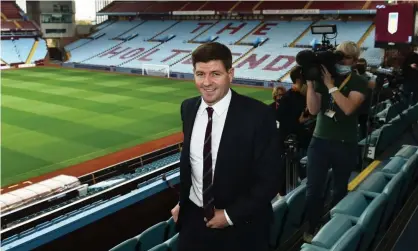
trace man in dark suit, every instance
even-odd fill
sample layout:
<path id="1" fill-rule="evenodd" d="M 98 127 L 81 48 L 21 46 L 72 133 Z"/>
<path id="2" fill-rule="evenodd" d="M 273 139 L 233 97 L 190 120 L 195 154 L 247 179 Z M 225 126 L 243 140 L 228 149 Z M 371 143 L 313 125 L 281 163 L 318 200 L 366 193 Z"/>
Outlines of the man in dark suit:
<path id="1" fill-rule="evenodd" d="M 279 158 L 275 117 L 268 106 L 256 100 L 239 94 L 231 89 L 231 83 L 234 76 L 231 51 L 224 45 L 217 43 L 207 43 L 198 47 L 192 54 L 195 83 L 201 95 L 184 101 L 181 106 L 181 116 L 183 123 L 184 142 L 180 162 L 180 202 L 171 211 L 180 233 L 179 251 L 231 250 L 250 251 L 261 251 L 268 250 L 269 227 L 273 217 L 271 201 L 278 193 L 282 168 Z"/>

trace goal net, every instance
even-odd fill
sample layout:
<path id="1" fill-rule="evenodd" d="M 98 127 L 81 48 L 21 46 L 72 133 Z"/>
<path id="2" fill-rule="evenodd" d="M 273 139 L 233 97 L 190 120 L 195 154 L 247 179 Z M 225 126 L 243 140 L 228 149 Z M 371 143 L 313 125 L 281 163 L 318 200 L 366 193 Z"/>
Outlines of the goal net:
<path id="1" fill-rule="evenodd" d="M 165 65 L 147 64 L 143 64 L 142 67 L 142 75 L 157 76 L 161 77 L 165 77 L 169 78 L 170 76 L 170 67 L 169 65 Z"/>

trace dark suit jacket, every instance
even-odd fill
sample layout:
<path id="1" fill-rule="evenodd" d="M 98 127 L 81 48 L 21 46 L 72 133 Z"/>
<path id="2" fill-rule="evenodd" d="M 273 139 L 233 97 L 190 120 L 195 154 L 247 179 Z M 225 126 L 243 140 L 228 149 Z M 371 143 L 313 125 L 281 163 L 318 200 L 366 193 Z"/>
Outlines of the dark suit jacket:
<path id="1" fill-rule="evenodd" d="M 267 224 L 272 218 L 272 210 L 271 201 L 278 193 L 281 181 L 280 177 L 284 169 L 280 162 L 280 154 L 278 148 L 276 124 L 274 115 L 268 106 L 254 99 L 232 92 L 232 96 L 221 138 L 215 169 L 213 185 L 215 207 L 219 209 L 226 209 L 227 213 L 235 227 L 246 226 L 251 223 L 262 222 Z M 189 157 L 191 137 L 196 114 L 201 102 L 201 97 L 199 96 L 184 101 L 181 106 L 181 114 L 183 125 L 184 141 L 180 161 L 180 210 L 178 224 L 180 229 L 183 216 L 181 206 L 187 202 L 192 184 L 191 177 L 191 166 Z"/>

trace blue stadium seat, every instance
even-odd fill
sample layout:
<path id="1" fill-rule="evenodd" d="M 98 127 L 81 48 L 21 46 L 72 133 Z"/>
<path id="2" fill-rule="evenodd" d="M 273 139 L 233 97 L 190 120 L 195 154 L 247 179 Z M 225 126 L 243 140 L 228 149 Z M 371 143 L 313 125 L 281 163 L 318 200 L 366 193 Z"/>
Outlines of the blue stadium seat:
<path id="1" fill-rule="evenodd" d="M 165 240 L 165 233 L 167 226 L 167 222 L 164 221 L 156 224 L 150 227 L 142 233 L 141 234 L 137 236 L 139 244 L 139 251 L 143 251 L 148 250 L 164 242 Z"/>
<path id="2" fill-rule="evenodd" d="M 302 244 L 302 250 L 306 251 L 309 250 L 313 250 L 346 251 L 356 251 L 360 241 L 362 234 L 362 230 L 360 226 L 355 224 L 347 217 L 341 215 L 334 217 L 326 224 L 321 229 L 314 237 L 311 244 Z"/>
<path id="3" fill-rule="evenodd" d="M 165 237 L 165 240 L 167 240 L 173 237 L 176 233 L 176 228 L 175 230 L 176 225 L 174 221 L 173 217 L 170 217 L 169 221 L 168 219 L 167 221 L 167 225 Z"/>
<path id="4" fill-rule="evenodd" d="M 405 145 L 395 154 L 395 156 L 400 157 L 407 159 L 411 157 L 412 155 L 417 154 L 418 154 L 418 148 L 417 146 Z"/>
<path id="5" fill-rule="evenodd" d="M 377 172 L 370 175 L 358 188 L 359 192 L 360 190 L 378 193 L 383 193 L 388 196 L 388 200 L 386 208 L 383 215 L 382 221 L 379 228 L 378 232 L 376 236 L 376 240 L 379 240 L 386 231 L 388 226 L 389 226 L 394 214 L 398 207 L 398 200 L 400 192 L 401 192 L 402 184 L 405 178 L 403 172 L 398 173 L 397 175 L 393 176 L 380 172 Z"/>
<path id="6" fill-rule="evenodd" d="M 273 209 L 274 219 L 272 225 L 271 224 L 270 241 L 270 247 L 273 248 L 277 248 L 279 244 L 279 238 L 283 230 L 284 221 L 284 217 L 286 213 L 287 209 L 287 204 L 285 199 L 280 199 L 276 201 L 272 204 Z"/>
<path id="7" fill-rule="evenodd" d="M 124 241 L 111 249 L 110 251 L 136 251 L 137 249 L 138 243 L 138 239 L 139 238 L 135 237 Z"/>
<path id="8" fill-rule="evenodd" d="M 302 184 L 285 196 L 285 199 L 288 206 L 287 214 L 285 216 L 285 221 L 283 229 L 283 233 L 282 233 L 280 238 L 279 245 L 283 243 L 289 239 L 296 231 L 298 231 L 302 224 L 305 214 L 306 194 L 305 196 L 306 190 L 306 184 Z"/>
<path id="9" fill-rule="evenodd" d="M 170 250 L 168 245 L 166 243 L 162 243 L 158 245 L 153 248 L 149 249 L 149 251 L 168 251 Z"/>
<path id="10" fill-rule="evenodd" d="M 387 202 L 387 194 L 379 194 L 370 192 L 360 191 L 355 191 L 350 193 L 335 206 L 331 211 L 331 218 L 335 217 L 339 215 L 343 215 L 350 218 L 354 222 L 361 226 L 364 233 L 364 235 L 361 241 L 359 251 L 367 250 L 371 244 L 375 236 L 377 230 L 381 221 L 381 218 Z"/>
<path id="11" fill-rule="evenodd" d="M 401 189 L 400 196 L 401 203 L 403 203 L 406 196 L 406 193 L 410 185 L 415 178 L 415 177 L 418 172 L 416 171 L 418 162 L 418 155 L 414 154 L 408 159 L 407 160 L 401 157 L 396 157 L 392 158 L 390 162 L 382 169 L 382 173 L 383 172 L 391 174 L 396 174 L 400 172 L 404 172 L 406 178 L 404 184 L 403 184 Z"/>
<path id="12" fill-rule="evenodd" d="M 179 235 L 178 233 L 171 238 L 165 242 L 168 246 L 170 251 L 177 251 L 178 247 L 178 243 Z"/>

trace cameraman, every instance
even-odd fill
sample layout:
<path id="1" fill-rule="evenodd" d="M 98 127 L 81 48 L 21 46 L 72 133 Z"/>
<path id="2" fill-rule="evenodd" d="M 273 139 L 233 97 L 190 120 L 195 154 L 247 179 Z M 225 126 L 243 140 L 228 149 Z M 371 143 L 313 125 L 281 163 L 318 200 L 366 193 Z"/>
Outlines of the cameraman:
<path id="1" fill-rule="evenodd" d="M 306 92 L 307 90 L 306 81 L 303 79 L 300 66 L 294 66 L 290 72 L 290 77 L 293 84 L 291 88 L 287 91 L 279 101 L 278 107 L 276 111 L 276 117 L 279 124 L 279 140 L 280 148 L 284 154 L 285 150 L 285 141 L 291 134 L 295 135 L 298 143 L 297 148 L 306 149 L 309 143 L 309 137 L 304 132 L 303 124 L 310 119 L 309 113 L 306 112 Z M 280 191 L 281 196 L 282 195 L 286 194 L 285 181 Z M 301 179 L 305 176 L 301 171 Z M 285 161 L 284 157 L 282 161 Z"/>
<path id="2" fill-rule="evenodd" d="M 357 73 L 364 78 L 367 82 L 367 91 L 366 96 L 364 101 L 361 105 L 358 111 L 358 122 L 360 126 L 359 140 L 360 139 L 362 139 L 366 137 L 367 133 L 367 124 L 371 106 L 372 104 L 373 89 L 375 88 L 376 82 L 376 76 L 371 73 L 366 71 L 367 67 L 367 62 L 364 58 L 360 58 L 357 62 L 356 66 L 355 68 Z"/>
<path id="3" fill-rule="evenodd" d="M 355 42 L 342 42 L 336 49 L 344 54 L 343 59 L 335 65 L 337 75 L 333 78 L 327 69 L 322 65 L 322 81 L 313 83 L 312 81 L 307 81 L 307 104 L 310 114 L 317 115 L 316 125 L 312 139 L 308 149 L 307 178 L 307 202 L 309 227 L 308 231 L 304 233 L 304 240 L 310 243 L 321 218 L 324 205 L 324 193 L 328 169 L 332 167 L 333 171 L 333 197 L 332 206 L 338 203 L 347 193 L 348 181 L 352 170 L 357 164 L 358 156 L 357 141 L 357 124 L 358 118 L 356 111 L 364 101 L 367 90 L 367 81 L 352 70 L 358 59 L 361 52 Z"/>
<path id="4" fill-rule="evenodd" d="M 296 66 L 290 70 L 290 77 L 292 81 L 293 85 L 292 86 L 279 101 L 279 105 L 276 111 L 277 119 L 280 124 L 279 130 L 279 134 L 283 140 L 282 145 L 285 139 L 291 134 L 295 134 L 299 136 L 300 132 L 303 128 L 303 124 L 309 119 L 309 114 L 305 114 L 306 104 L 306 94 L 307 88 L 305 80 L 303 79 L 300 66 Z M 300 142 L 300 139 L 297 140 Z"/>
<path id="5" fill-rule="evenodd" d="M 413 51 L 413 47 L 409 48 L 409 52 L 406 57 L 402 66 L 402 70 L 404 77 L 404 90 L 407 94 L 409 97 L 412 93 L 412 104 L 414 104 L 418 102 L 418 54 Z"/>

